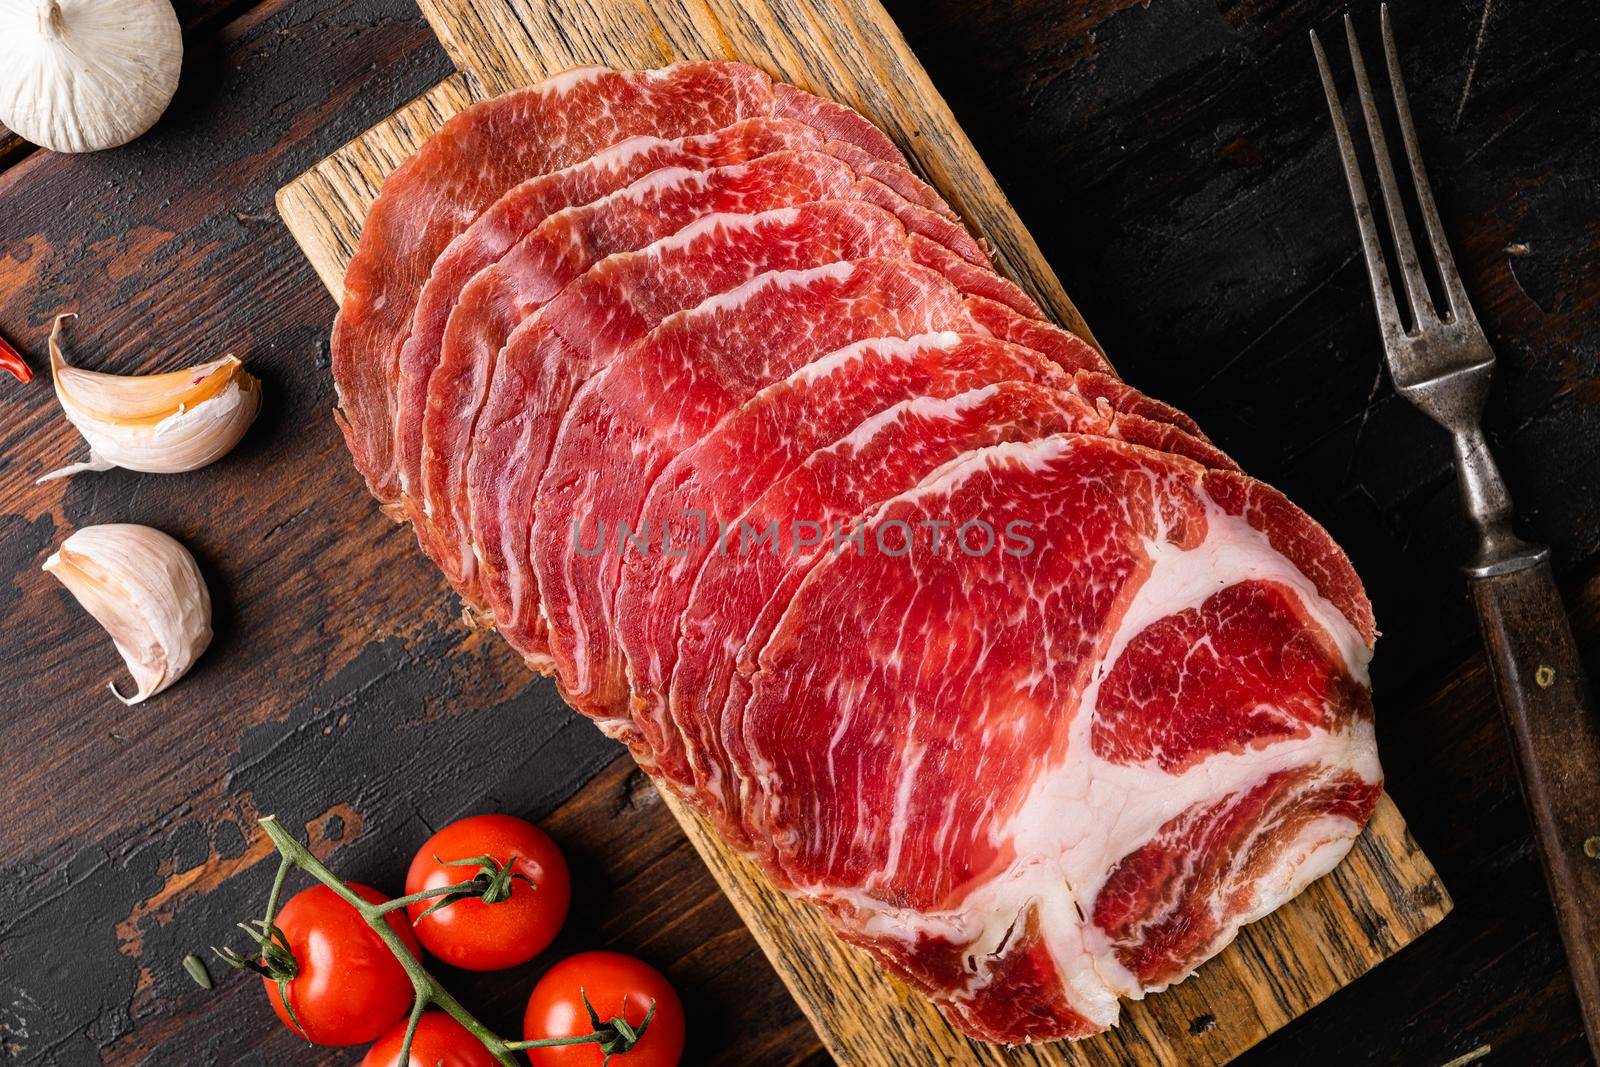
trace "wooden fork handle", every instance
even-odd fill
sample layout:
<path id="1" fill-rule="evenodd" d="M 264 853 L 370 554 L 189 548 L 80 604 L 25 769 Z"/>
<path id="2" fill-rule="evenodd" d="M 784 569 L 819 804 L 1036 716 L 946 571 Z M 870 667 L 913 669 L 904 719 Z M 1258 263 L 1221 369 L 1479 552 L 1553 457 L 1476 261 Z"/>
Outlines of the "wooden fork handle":
<path id="1" fill-rule="evenodd" d="M 1600 1061 L 1600 724 L 1547 556 L 1525 569 L 1470 580 L 1501 704 L 1506 718 L 1592 1051 Z"/>

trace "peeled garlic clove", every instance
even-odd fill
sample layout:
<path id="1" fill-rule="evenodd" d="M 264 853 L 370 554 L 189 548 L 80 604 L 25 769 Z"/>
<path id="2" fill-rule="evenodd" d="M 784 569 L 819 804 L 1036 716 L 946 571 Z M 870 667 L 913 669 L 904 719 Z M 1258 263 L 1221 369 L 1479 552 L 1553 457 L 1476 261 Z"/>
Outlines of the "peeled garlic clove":
<path id="1" fill-rule="evenodd" d="M 230 355 L 184 370 L 150 375 L 122 376 L 84 370 L 67 364 L 59 342 L 64 322 L 74 315 L 58 315 L 49 342 L 54 389 L 66 415 L 90 446 L 89 460 L 58 469 L 37 480 L 42 482 L 89 470 L 104 470 L 116 467 L 151 473 L 175 473 L 199 469 L 231 450 L 255 419 L 260 407 L 260 383 L 243 370 L 240 360 Z"/>
<path id="2" fill-rule="evenodd" d="M 111 682 L 108 687 L 125 704 L 134 705 L 166 689 L 185 674 L 212 639 L 210 596 L 193 556 L 176 539 L 150 527 L 128 524 L 109 524 L 79 528 L 45 563 L 42 568 L 56 577 L 107 631 L 137 684 L 135 694 L 125 698 Z"/>
<path id="3" fill-rule="evenodd" d="M 183 62 L 182 29 L 169 0 L 0 0 L 0 121 L 27 140 L 59 152 L 85 152 L 119 146 L 146 132 L 160 117 L 174 96 Z"/>

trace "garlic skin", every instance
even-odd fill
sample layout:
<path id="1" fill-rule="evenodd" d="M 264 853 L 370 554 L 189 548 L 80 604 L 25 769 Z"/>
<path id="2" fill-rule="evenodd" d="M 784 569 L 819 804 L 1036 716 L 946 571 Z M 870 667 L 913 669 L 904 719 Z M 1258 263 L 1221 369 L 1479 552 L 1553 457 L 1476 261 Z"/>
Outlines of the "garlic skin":
<path id="1" fill-rule="evenodd" d="M 137 684 L 133 696 L 125 698 L 112 682 L 108 687 L 125 705 L 137 704 L 169 687 L 187 672 L 212 639 L 210 595 L 193 556 L 175 539 L 150 527 L 128 524 L 108 524 L 81 528 L 70 536 L 43 565 L 107 631 Z"/>
<path id="2" fill-rule="evenodd" d="M 27 140 L 59 152 L 85 152 L 120 146 L 146 132 L 162 116 L 177 89 L 183 54 L 182 29 L 169 0 L 0 0 L 0 121 Z"/>
<path id="3" fill-rule="evenodd" d="M 221 457 L 235 446 L 259 413 L 260 383 L 243 370 L 241 362 L 231 354 L 184 370 L 151 375 L 123 376 L 83 370 L 67 363 L 59 343 L 64 322 L 73 315 L 59 315 L 51 332 L 49 346 L 55 391 L 65 415 L 90 445 L 89 459 L 51 472 L 38 479 L 40 483 L 86 471 L 100 471 L 117 467 L 148 473 L 177 473 L 195 470 Z"/>

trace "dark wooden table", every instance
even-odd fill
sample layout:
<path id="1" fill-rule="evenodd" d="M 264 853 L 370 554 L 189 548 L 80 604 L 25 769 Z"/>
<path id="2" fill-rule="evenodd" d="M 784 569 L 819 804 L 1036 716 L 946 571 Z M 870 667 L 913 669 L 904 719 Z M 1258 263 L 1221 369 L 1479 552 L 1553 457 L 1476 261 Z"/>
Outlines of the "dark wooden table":
<path id="1" fill-rule="evenodd" d="M 265 412 L 239 450 L 207 471 L 170 478 L 111 472 L 35 488 L 33 478 L 81 451 L 44 384 L 0 383 L 0 596 L 7 666 L 0 720 L 0 1058 L 29 1063 L 351 1063 L 356 1054 L 306 1048 L 273 1021 L 256 981 L 228 974 L 202 993 L 179 966 L 259 909 L 273 866 L 255 818 L 274 811 L 347 876 L 394 891 L 408 854 L 430 829 L 467 812 L 498 809 L 541 818 L 570 852 L 579 888 L 574 919 L 547 958 L 506 978 L 452 976 L 469 1002 L 508 1031 L 536 974 L 559 953 L 602 944 L 642 954 L 672 972 L 690 1000 L 693 1064 L 822 1064 L 828 1059 L 644 780 L 496 641 L 468 633 L 407 532 L 380 519 L 346 460 L 332 421 L 327 335 L 334 308 L 273 213 L 272 190 L 448 72 L 447 61 L 408 0 L 183 0 L 189 54 L 177 103 L 152 134 L 121 151 L 74 159 L 0 139 L 0 331 L 44 366 L 44 334 L 55 311 L 78 310 L 70 345 L 87 366 L 162 369 L 233 350 L 266 382 Z M 1586 1063 L 1575 1005 L 1460 575 L 1468 545 L 1443 437 L 1394 395 L 1381 374 L 1376 329 L 1306 37 L 1311 26 L 1335 32 L 1342 3 L 900 0 L 889 6 L 1127 378 L 1188 410 L 1248 469 L 1280 486 L 1334 531 L 1367 581 L 1384 632 L 1374 674 L 1389 787 L 1458 902 L 1443 926 L 1246 1057 L 1246 1061 L 1438 1064 L 1488 1048 L 1487 1063 Z M 1600 21 L 1590 0 L 1401 2 L 1395 14 L 1422 137 L 1461 268 L 1502 361 L 1489 425 L 1529 534 L 1552 543 L 1592 675 L 1600 668 L 1600 58 Z M 38 565 L 74 527 L 113 520 L 153 523 L 194 547 L 215 595 L 218 638 L 190 679 L 147 705 L 125 710 L 102 687 L 119 665 L 103 634 Z M 1376 5 L 1352 5 L 1371 32 Z"/>

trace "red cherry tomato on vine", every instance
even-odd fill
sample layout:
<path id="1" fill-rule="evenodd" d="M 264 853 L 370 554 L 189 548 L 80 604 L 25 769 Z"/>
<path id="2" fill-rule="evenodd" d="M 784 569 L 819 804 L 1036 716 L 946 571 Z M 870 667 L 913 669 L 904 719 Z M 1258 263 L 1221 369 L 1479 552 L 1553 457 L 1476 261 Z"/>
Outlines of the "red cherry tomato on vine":
<path id="1" fill-rule="evenodd" d="M 553 941 L 567 914 L 571 894 L 568 870 L 560 850 L 548 835 L 527 821 L 506 815 L 483 815 L 465 818 L 440 830 L 421 847 L 411 863 L 406 880 L 406 895 L 472 880 L 483 868 L 475 864 L 451 866 L 451 862 L 487 857 L 512 876 L 503 885 L 510 895 L 493 903 L 483 898 L 460 899 L 424 915 L 436 900 L 419 901 L 408 908 L 421 944 L 442 961 L 460 968 L 482 971 L 512 968 L 533 958 Z"/>
<path id="2" fill-rule="evenodd" d="M 553 967 L 535 986 L 525 1011 L 524 1036 L 526 1040 L 584 1035 L 595 1031 L 584 1001 L 585 996 L 603 1025 L 619 1015 L 636 1029 L 643 1024 L 653 1003 L 655 1011 L 643 1035 L 630 1050 L 611 1056 L 612 1067 L 674 1067 L 679 1063 L 685 1041 L 685 1020 L 680 1001 L 663 975 L 638 959 L 615 952 L 593 951 L 572 956 Z M 601 1067 L 606 1058 L 599 1043 L 527 1049 L 532 1067 Z"/>
<path id="3" fill-rule="evenodd" d="M 297 1024 L 289 1018 L 277 982 L 263 978 L 267 995 L 278 1017 L 295 1032 L 316 1044 L 343 1046 L 371 1042 L 410 1014 L 414 994 L 407 973 L 386 945 L 352 906 L 323 884 L 299 892 L 282 907 L 274 922 L 284 933 L 296 966 L 296 975 L 288 982 L 287 993 Z M 387 922 L 414 956 L 420 958 L 420 948 L 402 908 L 386 915 Z M 389 898 L 369 887 L 352 883 L 349 888 L 369 903 L 382 904 Z"/>
<path id="4" fill-rule="evenodd" d="M 427 1011 L 419 1020 L 407 1064 L 399 1064 L 399 1057 L 406 1029 L 406 1021 L 402 1021 L 369 1050 L 359 1067 L 497 1067 L 498 1062 L 481 1041 L 453 1018 L 440 1011 Z"/>

